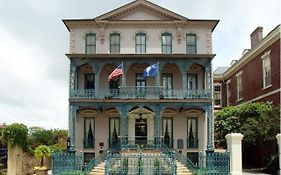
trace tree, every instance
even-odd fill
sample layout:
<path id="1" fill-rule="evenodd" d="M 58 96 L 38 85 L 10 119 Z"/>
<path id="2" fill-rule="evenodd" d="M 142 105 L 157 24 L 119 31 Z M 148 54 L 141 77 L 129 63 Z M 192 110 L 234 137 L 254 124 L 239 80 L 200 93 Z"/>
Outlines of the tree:
<path id="1" fill-rule="evenodd" d="M 263 103 L 250 103 L 246 104 L 243 104 L 239 106 L 232 106 L 224 108 L 215 114 L 215 120 L 214 124 L 215 128 L 215 139 L 221 146 L 226 147 L 225 135 L 229 133 L 241 133 L 244 135 L 243 139 L 244 143 L 251 145 L 255 145 L 261 147 L 263 146 L 263 144 L 269 141 L 275 140 L 275 135 L 279 132 L 280 128 L 280 123 L 279 110 L 270 105 Z"/>
<path id="2" fill-rule="evenodd" d="M 44 159 L 45 159 L 51 156 L 51 151 L 49 147 L 45 145 L 41 145 L 37 147 L 34 152 L 35 157 L 40 160 L 40 167 L 44 167 Z"/>
<path id="3" fill-rule="evenodd" d="M 26 126 L 22 124 L 17 123 L 13 123 L 15 124 L 7 125 L 2 131 L 1 140 L 3 144 L 7 145 L 8 143 L 12 146 L 10 147 L 18 146 L 22 148 L 27 151 L 28 149 L 28 140 L 27 138 L 28 134 L 28 130 Z"/>

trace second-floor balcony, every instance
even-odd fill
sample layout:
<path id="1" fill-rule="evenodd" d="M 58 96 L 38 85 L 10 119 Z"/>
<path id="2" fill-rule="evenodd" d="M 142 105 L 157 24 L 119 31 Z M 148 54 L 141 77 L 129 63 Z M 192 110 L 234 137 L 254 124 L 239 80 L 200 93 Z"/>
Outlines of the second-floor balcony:
<path id="1" fill-rule="evenodd" d="M 193 90 L 171 89 L 163 89 L 162 87 L 136 86 L 128 86 L 126 87 L 121 87 L 118 89 L 109 89 L 96 91 L 95 89 L 87 89 L 71 90 L 70 93 L 70 99 L 210 99 L 211 97 L 211 91 L 209 90 Z"/>

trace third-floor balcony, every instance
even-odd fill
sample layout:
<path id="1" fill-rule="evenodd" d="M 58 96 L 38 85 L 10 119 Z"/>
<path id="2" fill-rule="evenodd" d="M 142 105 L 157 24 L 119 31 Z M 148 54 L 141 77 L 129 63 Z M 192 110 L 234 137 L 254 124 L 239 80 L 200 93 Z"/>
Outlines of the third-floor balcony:
<path id="1" fill-rule="evenodd" d="M 70 93 L 70 99 L 210 99 L 211 97 L 211 91 L 209 90 L 193 90 L 171 89 L 163 89 L 163 87 L 141 86 L 129 86 L 125 87 L 121 87 L 117 89 L 113 89 L 101 90 L 97 91 L 94 89 L 89 89 L 71 90 Z"/>

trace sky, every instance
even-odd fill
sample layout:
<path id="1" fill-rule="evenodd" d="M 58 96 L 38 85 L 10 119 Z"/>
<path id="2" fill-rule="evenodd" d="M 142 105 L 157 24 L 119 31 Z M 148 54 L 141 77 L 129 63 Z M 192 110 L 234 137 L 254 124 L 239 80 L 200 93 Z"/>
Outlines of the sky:
<path id="1" fill-rule="evenodd" d="M 69 47 L 69 34 L 61 19 L 84 18 L 93 18 L 132 1 L 130 0 L 56 0 L 0 0 L 0 81 L 0 123 L 10 124 L 15 122 L 24 124 L 28 126 L 39 126 L 49 129 L 59 128 L 64 129 L 68 129 L 68 93 L 69 61 L 65 55 L 68 51 Z M 275 0 L 168 0 L 149 0 L 152 2 L 188 18 L 193 19 L 219 19 L 220 21 L 213 33 L 213 51 L 216 55 L 213 61 L 213 69 L 219 66 L 230 66 L 231 60 L 240 58 L 243 50 L 250 48 L 250 35 L 255 28 L 259 26 L 263 26 L 264 36 L 270 32 L 276 26 L 281 23 L 281 0 Z"/>

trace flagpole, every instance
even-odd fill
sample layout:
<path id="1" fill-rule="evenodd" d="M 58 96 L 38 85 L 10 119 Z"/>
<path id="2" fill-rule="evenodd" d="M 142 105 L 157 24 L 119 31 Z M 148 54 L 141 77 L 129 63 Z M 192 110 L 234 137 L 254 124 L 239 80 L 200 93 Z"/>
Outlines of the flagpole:
<path id="1" fill-rule="evenodd" d="M 123 70 L 122 78 L 122 82 L 121 86 L 124 87 L 125 87 L 125 75 L 123 62 L 122 60 L 122 72 Z"/>

